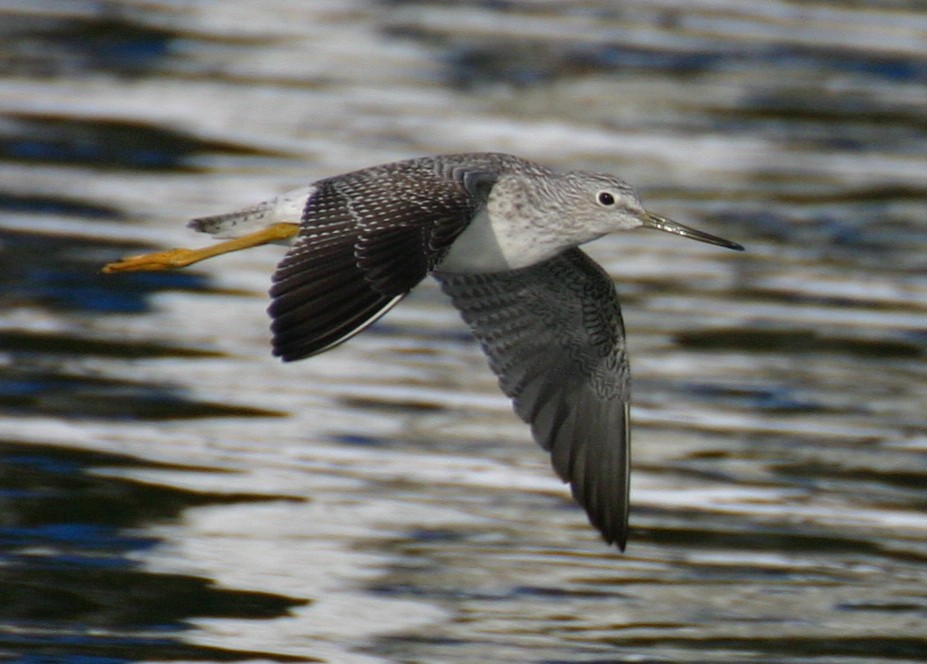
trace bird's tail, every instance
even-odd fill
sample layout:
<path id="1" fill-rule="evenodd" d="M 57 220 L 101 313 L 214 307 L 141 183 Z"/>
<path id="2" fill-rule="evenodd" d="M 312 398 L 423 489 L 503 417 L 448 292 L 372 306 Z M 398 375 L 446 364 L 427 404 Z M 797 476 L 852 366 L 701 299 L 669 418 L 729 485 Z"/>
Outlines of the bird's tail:
<path id="1" fill-rule="evenodd" d="M 234 212 L 192 219 L 187 225 L 194 230 L 212 235 L 218 239 L 242 237 L 280 223 L 298 224 L 301 220 L 305 204 L 315 188 L 311 187 L 289 192 L 267 201 Z"/>

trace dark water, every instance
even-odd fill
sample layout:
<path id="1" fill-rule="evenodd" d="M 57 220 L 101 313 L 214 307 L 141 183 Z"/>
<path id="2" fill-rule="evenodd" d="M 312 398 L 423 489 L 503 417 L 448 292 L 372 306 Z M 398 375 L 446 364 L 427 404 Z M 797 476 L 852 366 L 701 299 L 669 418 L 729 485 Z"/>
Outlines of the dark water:
<path id="1" fill-rule="evenodd" d="M 4 627 L 0 640 L 0 650 L 19 661 L 132 661 L 149 653 L 164 661 L 242 661 L 256 658 L 290 662 L 291 658 L 266 653 L 190 645 L 177 638 L 193 618 L 201 616 L 266 620 L 285 616 L 291 608 L 307 604 L 309 600 L 264 593 L 219 588 L 208 578 L 179 574 L 149 574 L 132 556 L 156 548 L 159 539 L 144 534 L 144 526 L 153 522 L 175 521 L 183 510 L 198 506 L 264 500 L 268 497 L 243 494 L 216 495 L 141 484 L 92 474 L 94 469 L 155 466 L 130 457 L 9 441 L 1 445 L 4 515 L 0 537 L 3 565 L 0 583 L 4 601 L 0 610 Z"/>
<path id="2" fill-rule="evenodd" d="M 0 2 L 0 659 L 19 662 L 224 661 L 433 662 L 927 662 L 927 131 L 927 13 L 918 2 L 628 2 L 624 3 L 214 2 Z M 280 249 L 262 248 L 183 272 L 102 276 L 102 263 L 132 252 L 203 242 L 183 228 L 184 219 L 249 204 L 316 178 L 400 157 L 466 150 L 506 150 L 558 166 L 614 171 L 639 187 L 651 209 L 747 245 L 743 256 L 644 232 L 603 239 L 589 248 L 619 283 L 633 357 L 635 439 L 631 544 L 623 556 L 601 544 L 518 422 L 454 312 L 431 283 L 346 346 L 308 362 L 282 366 L 269 357 L 265 291 Z"/>

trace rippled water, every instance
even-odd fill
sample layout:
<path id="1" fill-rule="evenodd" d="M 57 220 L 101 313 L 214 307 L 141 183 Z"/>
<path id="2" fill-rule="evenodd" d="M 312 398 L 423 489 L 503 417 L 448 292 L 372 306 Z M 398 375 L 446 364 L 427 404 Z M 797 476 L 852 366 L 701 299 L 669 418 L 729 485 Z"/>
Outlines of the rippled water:
<path id="1" fill-rule="evenodd" d="M 61 2 L 0 2 L 0 506 L 0 658 L 24 662 L 214 661 L 441 662 L 927 662 L 927 131 L 927 14 L 920 2 L 657 0 L 595 2 Z M 102 276 L 99 265 L 131 252 L 202 243 L 182 221 L 252 203 L 325 175 L 403 157 L 466 150 L 507 150 L 557 166 L 615 171 L 639 187 L 651 209 L 748 245 L 743 255 L 645 231 L 607 238 L 588 247 L 619 283 L 632 355 L 635 437 L 631 544 L 623 555 L 603 545 L 515 416 L 458 317 L 431 282 L 350 344 L 307 362 L 283 366 L 269 356 L 265 290 L 281 249 L 269 247 L 217 259 L 185 272 Z"/>

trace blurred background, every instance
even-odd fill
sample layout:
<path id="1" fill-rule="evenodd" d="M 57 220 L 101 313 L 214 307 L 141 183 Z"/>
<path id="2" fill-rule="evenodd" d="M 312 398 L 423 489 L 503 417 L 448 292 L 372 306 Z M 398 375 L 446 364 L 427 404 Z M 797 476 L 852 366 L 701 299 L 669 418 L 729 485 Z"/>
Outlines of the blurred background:
<path id="1" fill-rule="evenodd" d="M 927 8 L 916 0 L 654 0 L 594 1 L 0 0 L 0 658 L 13 662 L 114 664 L 134 661 L 408 663 L 821 662 L 927 662 Z M 634 373 L 634 465 L 630 545 L 623 555 L 603 544 L 515 416 L 458 316 L 430 280 L 374 327 L 333 352 L 286 367 L 270 356 L 266 293 L 281 247 L 264 247 L 171 273 L 100 275 L 101 264 L 127 254 L 209 242 L 183 226 L 189 217 L 224 212 L 347 170 L 426 153 L 504 150 L 557 167 L 612 171 L 637 186 L 650 210 L 747 245 L 745 255 L 645 230 L 602 239 L 587 248 L 613 275 L 621 293 Z"/>

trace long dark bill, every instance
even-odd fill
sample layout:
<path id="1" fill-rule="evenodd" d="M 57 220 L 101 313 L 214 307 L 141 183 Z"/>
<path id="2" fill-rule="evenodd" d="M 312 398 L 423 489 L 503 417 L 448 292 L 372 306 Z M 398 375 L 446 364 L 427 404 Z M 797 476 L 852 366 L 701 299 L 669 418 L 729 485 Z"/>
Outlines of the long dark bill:
<path id="1" fill-rule="evenodd" d="M 728 240 L 684 225 L 667 218 L 646 211 L 643 225 L 647 228 L 651 228 L 689 238 L 695 240 L 739 251 L 743 251 L 744 247 L 737 243 Z"/>

